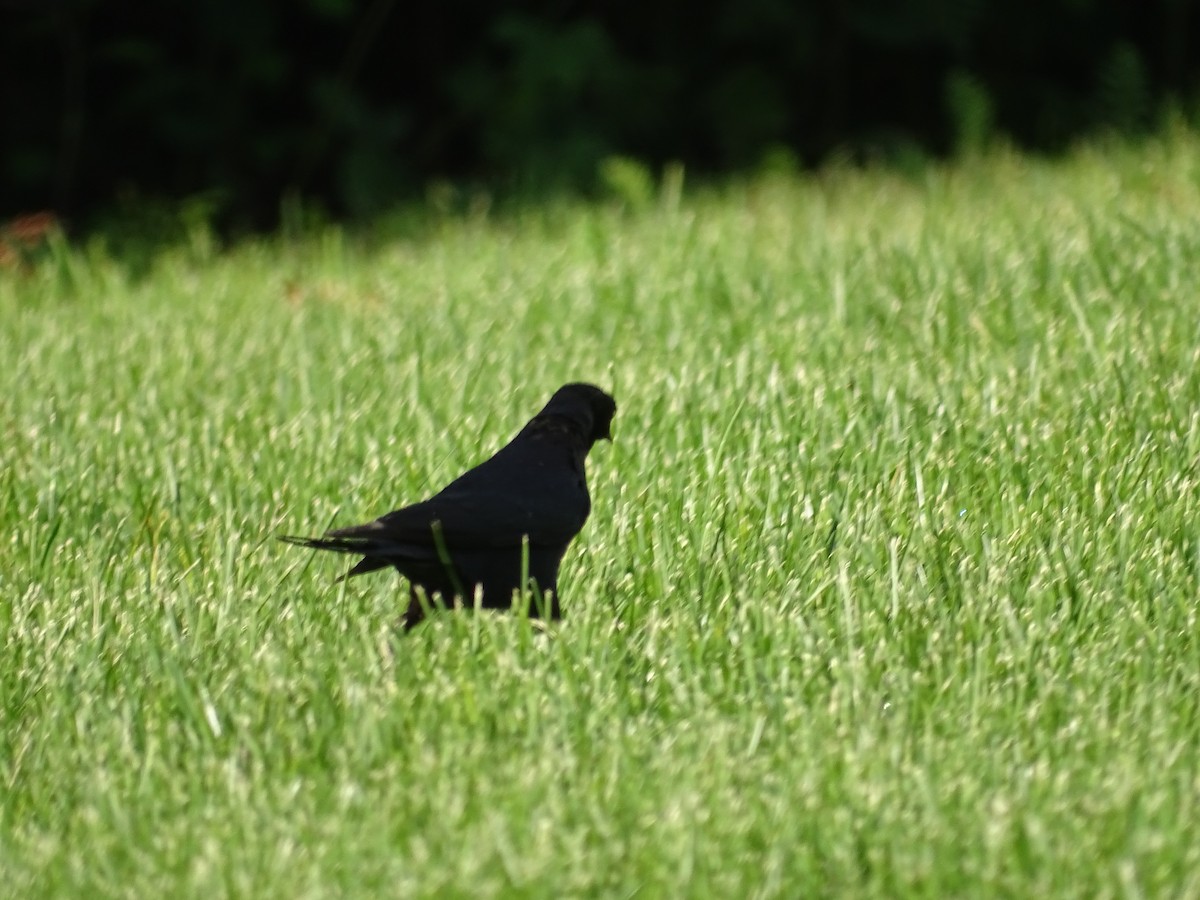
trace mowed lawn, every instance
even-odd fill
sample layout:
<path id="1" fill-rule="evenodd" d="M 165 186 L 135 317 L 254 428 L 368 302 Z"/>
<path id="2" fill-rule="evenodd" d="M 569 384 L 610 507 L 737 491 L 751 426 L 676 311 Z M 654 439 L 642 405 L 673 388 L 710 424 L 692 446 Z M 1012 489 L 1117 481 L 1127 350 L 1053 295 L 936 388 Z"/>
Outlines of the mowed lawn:
<path id="1" fill-rule="evenodd" d="M 99 241 L 50 249 L 0 282 L 0 897 L 1180 897 L 1200 895 L 1200 137 L 1177 133 L 1138 145 L 1094 144 L 1054 162 L 1003 152 L 914 174 L 834 168 L 818 174 L 767 173 L 718 188 L 663 188 L 646 197 L 486 214 L 480 205 L 354 233 L 331 228 L 221 248 L 201 229 L 139 266 L 121 262 Z M 548 632 L 516 616 L 455 614 L 397 638 L 404 584 L 391 572 L 335 584 L 347 561 L 286 546 L 273 538 L 361 521 L 426 495 L 506 442 L 562 382 L 592 380 L 617 396 L 615 440 L 590 456 L 593 515 L 566 558 L 560 584 L 567 618 Z"/>

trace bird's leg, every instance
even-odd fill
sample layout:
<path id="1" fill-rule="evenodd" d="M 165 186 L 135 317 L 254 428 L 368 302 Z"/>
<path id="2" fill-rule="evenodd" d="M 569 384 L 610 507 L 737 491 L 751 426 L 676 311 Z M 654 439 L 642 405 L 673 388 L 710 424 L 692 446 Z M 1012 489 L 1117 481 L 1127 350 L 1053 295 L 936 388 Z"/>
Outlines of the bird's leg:
<path id="1" fill-rule="evenodd" d="M 412 586 L 410 590 L 410 602 L 404 616 L 402 627 L 405 632 L 409 631 L 426 618 L 428 601 L 416 587 Z"/>

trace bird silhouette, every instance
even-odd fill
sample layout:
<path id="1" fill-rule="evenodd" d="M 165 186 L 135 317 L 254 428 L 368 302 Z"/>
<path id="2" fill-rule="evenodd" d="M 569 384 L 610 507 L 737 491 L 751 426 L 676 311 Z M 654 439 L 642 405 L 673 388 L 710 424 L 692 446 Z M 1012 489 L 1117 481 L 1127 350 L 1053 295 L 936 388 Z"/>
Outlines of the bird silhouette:
<path id="1" fill-rule="evenodd" d="M 402 624 L 405 631 L 422 622 L 435 596 L 445 605 L 472 605 L 478 592 L 483 608 L 510 609 L 516 591 L 530 589 L 534 598 L 529 615 L 561 618 L 557 582 L 560 565 L 569 545 L 582 528 L 592 508 L 585 473 L 585 460 L 596 440 L 611 439 L 610 428 L 617 406 L 611 396 L 592 384 L 574 383 L 563 386 L 510 442 L 489 459 L 466 472 L 429 499 L 390 512 L 369 523 L 329 531 L 320 538 L 281 536 L 280 540 L 300 546 L 363 556 L 341 579 L 389 567 L 397 569 L 410 583 L 410 601 Z"/>

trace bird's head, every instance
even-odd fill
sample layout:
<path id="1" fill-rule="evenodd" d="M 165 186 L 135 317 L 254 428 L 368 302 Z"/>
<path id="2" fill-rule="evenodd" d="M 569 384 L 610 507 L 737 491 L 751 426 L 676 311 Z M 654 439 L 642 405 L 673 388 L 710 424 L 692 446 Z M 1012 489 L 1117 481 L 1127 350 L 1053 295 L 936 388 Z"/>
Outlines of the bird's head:
<path id="1" fill-rule="evenodd" d="M 585 383 L 572 383 L 563 386 L 556 392 L 538 417 L 557 416 L 568 420 L 581 427 L 590 444 L 600 439 L 611 440 L 611 423 L 616 411 L 616 404 L 613 398 L 599 387 Z"/>

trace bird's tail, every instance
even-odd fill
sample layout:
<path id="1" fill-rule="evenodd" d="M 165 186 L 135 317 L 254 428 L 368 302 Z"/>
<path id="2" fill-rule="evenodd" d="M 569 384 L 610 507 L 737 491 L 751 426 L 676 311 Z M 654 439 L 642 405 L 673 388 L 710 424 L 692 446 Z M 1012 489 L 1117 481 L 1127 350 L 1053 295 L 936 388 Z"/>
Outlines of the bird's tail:
<path id="1" fill-rule="evenodd" d="M 284 535 L 280 535 L 278 539 L 289 544 L 315 549 L 346 553 L 365 553 L 369 551 L 368 542 L 361 538 L 330 537 L 314 538 Z"/>
<path id="2" fill-rule="evenodd" d="M 354 576 L 382 569 L 390 565 L 387 560 L 371 554 L 382 549 L 376 541 L 364 536 L 337 536 L 332 534 L 321 538 L 311 538 L 296 536 L 280 535 L 279 539 L 286 543 L 313 549 L 353 554 L 361 554 L 365 557 L 338 580 L 344 580 Z"/>

